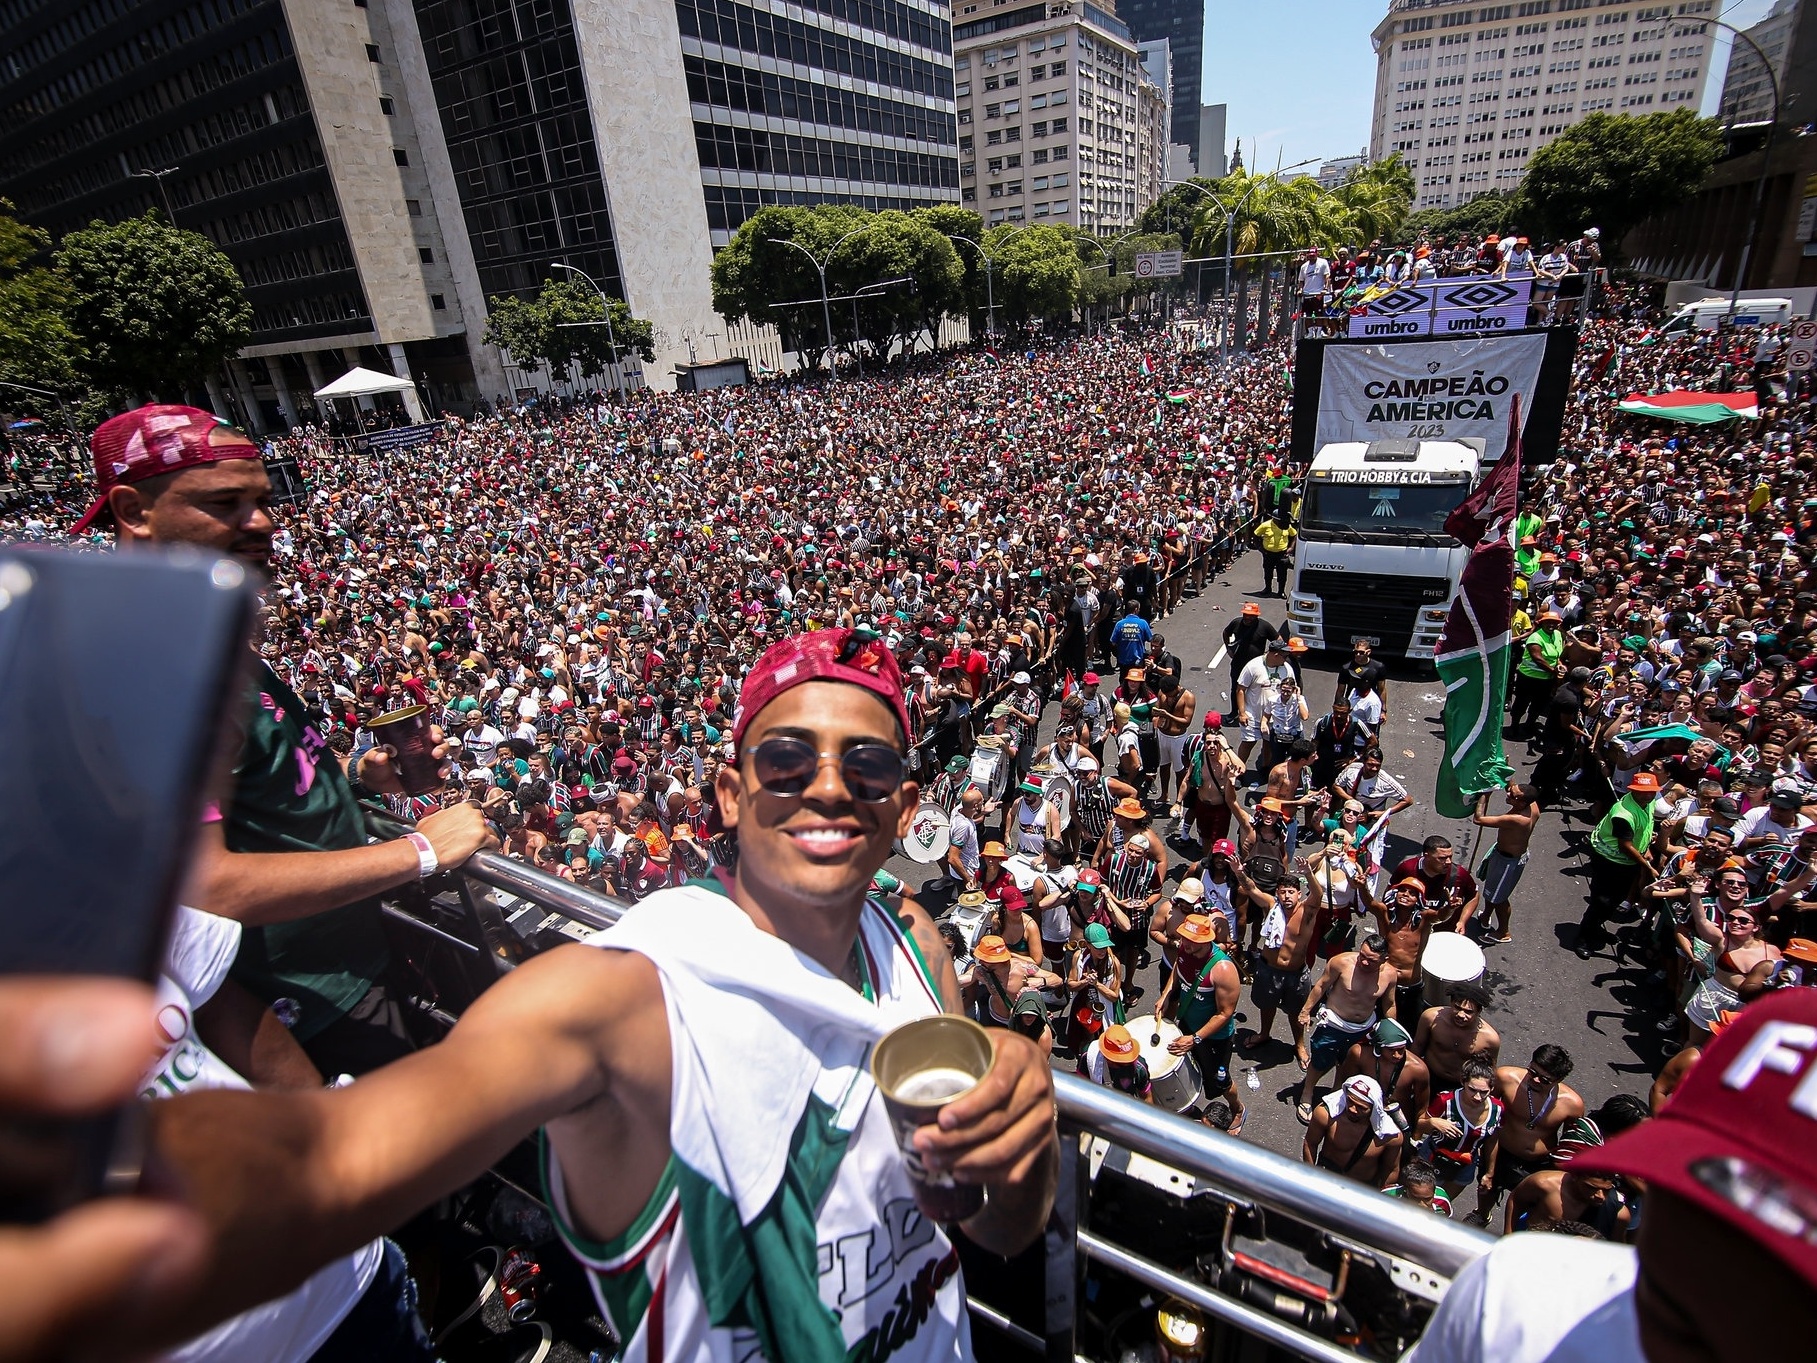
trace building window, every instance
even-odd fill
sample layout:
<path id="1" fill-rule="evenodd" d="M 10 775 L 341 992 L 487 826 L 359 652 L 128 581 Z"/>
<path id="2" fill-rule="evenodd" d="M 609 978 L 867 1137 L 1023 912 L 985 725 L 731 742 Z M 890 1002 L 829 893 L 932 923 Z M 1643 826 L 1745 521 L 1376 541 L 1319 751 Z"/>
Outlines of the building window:
<path id="1" fill-rule="evenodd" d="M 379 46 L 376 44 L 365 44 L 365 52 L 370 63 L 378 63 L 382 60 Z"/>
<path id="2" fill-rule="evenodd" d="M 1032 154 L 1032 163 L 1037 165 L 1046 163 L 1048 159 L 1048 152 L 1044 149 L 1037 149 Z"/>
<path id="3" fill-rule="evenodd" d="M 434 257 L 432 248 L 424 247 L 418 248 L 419 258 L 421 263 L 433 263 Z"/>
<path id="4" fill-rule="evenodd" d="M 401 148 L 393 148 L 393 155 L 395 164 L 401 167 L 409 164 L 406 150 Z"/>
<path id="5" fill-rule="evenodd" d="M 438 311 L 446 309 L 445 296 L 439 293 L 432 294 L 430 298 L 432 309 Z"/>
<path id="6" fill-rule="evenodd" d="M 408 216 L 417 217 L 422 216 L 422 208 L 420 200 L 414 199 L 406 199 L 406 207 Z"/>
<path id="7" fill-rule="evenodd" d="M 395 105 L 393 99 L 387 96 L 380 96 L 379 101 L 381 113 L 387 116 L 392 116 L 395 112 Z"/>
<path id="8" fill-rule="evenodd" d="M 999 174 L 1003 168 L 1003 163 L 1002 158 L 990 158 L 987 162 L 987 172 L 991 174 Z"/>
<path id="9" fill-rule="evenodd" d="M 1006 164 L 1008 168 L 1014 169 L 1022 167 L 1022 158 L 1020 154 L 1012 154 L 1007 157 Z"/>
<path id="10" fill-rule="evenodd" d="M 1002 134 L 1000 130 L 989 130 L 986 134 L 986 142 L 987 146 L 999 145 L 1002 140 Z"/>
<path id="11" fill-rule="evenodd" d="M 1052 119 L 1051 128 L 1053 133 L 1058 134 L 1066 132 L 1068 120 L 1064 117 Z"/>

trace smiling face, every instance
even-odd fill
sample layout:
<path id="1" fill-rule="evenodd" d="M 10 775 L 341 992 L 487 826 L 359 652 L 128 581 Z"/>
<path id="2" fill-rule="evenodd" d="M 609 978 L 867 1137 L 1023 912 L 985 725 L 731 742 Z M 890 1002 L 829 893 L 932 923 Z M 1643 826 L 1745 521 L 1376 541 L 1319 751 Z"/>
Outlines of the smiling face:
<path id="1" fill-rule="evenodd" d="M 761 903 L 809 909 L 847 909 L 860 900 L 873 875 L 887 861 L 893 839 L 905 833 L 917 806 L 918 786 L 907 781 L 881 803 L 854 800 L 835 761 L 823 756 L 810 785 L 800 795 L 782 796 L 763 790 L 754 777 L 751 752 L 768 737 L 800 739 L 820 754 L 839 755 L 860 744 L 881 744 L 900 751 L 902 738 L 888 705 L 862 687 L 818 680 L 785 690 L 754 716 L 740 741 L 740 762 L 722 769 L 716 782 L 724 824 L 737 831 L 739 847 L 738 879 Z"/>

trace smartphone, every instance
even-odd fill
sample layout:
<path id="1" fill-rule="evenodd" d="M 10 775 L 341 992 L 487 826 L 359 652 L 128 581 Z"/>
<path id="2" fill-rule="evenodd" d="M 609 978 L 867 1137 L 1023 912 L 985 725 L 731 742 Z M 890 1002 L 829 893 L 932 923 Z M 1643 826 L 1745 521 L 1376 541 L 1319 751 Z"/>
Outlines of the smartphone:
<path id="1" fill-rule="evenodd" d="M 0 975 L 108 975 L 151 981 L 156 975 L 206 795 L 251 658 L 248 645 L 257 603 L 255 576 L 237 561 L 194 550 L 105 554 L 47 549 L 0 552 L 0 792 Z M 136 1131 L 131 1109 L 74 1121 L 0 1112 L 0 1222 L 36 1222 L 103 1192 L 130 1190 L 137 1182 Z"/>

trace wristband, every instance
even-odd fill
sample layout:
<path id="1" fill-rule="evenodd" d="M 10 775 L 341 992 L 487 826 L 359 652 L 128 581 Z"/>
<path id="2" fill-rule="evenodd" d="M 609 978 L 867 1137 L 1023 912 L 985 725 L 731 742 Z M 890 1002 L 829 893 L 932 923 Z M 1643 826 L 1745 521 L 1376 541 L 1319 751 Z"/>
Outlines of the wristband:
<path id="1" fill-rule="evenodd" d="M 416 850 L 419 866 L 419 879 L 425 879 L 439 871 L 439 859 L 431 842 L 425 835 L 413 831 L 404 835 L 406 840 L 412 844 Z"/>

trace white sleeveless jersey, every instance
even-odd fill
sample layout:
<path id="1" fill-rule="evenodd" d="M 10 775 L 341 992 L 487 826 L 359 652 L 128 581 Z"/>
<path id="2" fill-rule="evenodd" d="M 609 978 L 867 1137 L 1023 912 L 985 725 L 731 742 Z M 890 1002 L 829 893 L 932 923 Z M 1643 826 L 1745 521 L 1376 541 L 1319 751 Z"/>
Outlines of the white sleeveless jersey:
<path id="1" fill-rule="evenodd" d="M 870 1045 L 825 1056 L 793 1131 L 779 1188 L 755 1217 L 743 1215 L 726 1173 L 694 1168 L 689 1157 L 716 1128 L 731 1138 L 789 1121 L 760 1080 L 740 1083 L 695 1043 L 703 1040 L 721 1059 L 738 1046 L 722 1029 L 738 1023 L 701 1006 L 677 1007 L 701 981 L 688 945 L 673 953 L 648 933 L 624 945 L 651 958 L 663 975 L 676 1071 L 671 1120 L 672 1156 L 646 1208 L 626 1232 L 607 1243 L 590 1240 L 575 1230 L 558 1164 L 545 1147 L 544 1183 L 563 1238 L 588 1271 L 596 1301 L 622 1342 L 625 1363 L 869 1360 L 960 1360 L 972 1356 L 958 1254 L 939 1226 L 920 1216 L 881 1097 L 866 1073 Z M 906 929 L 874 899 L 865 906 L 859 934 L 863 998 L 767 933 L 726 943 L 746 991 L 799 1001 L 836 986 L 847 1005 L 875 1013 L 874 1037 L 910 1019 L 943 1011 L 936 985 Z M 697 944 L 703 935 L 700 897 L 712 897 L 749 926 L 749 919 L 722 893 L 699 881 L 643 900 L 636 913 L 653 907 Z M 774 1036 L 748 1035 L 754 1055 L 773 1046 Z M 777 964 L 788 956 L 801 964 L 793 974 Z M 617 946 L 610 931 L 594 942 Z"/>

